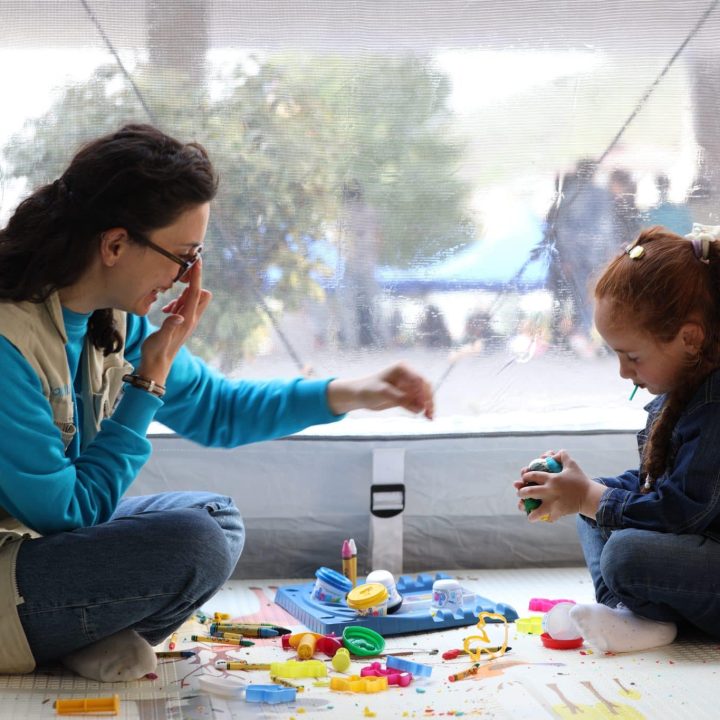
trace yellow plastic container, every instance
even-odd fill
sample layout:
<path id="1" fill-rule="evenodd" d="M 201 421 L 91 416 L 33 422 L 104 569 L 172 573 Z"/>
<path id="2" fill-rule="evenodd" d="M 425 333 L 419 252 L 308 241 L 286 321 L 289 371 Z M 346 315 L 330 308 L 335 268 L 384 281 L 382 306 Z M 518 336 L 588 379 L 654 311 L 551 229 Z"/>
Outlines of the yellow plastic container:
<path id="1" fill-rule="evenodd" d="M 383 616 L 387 615 L 387 610 L 389 594 L 387 588 L 383 585 L 379 583 L 368 583 L 357 586 L 348 593 L 346 600 L 348 606 L 356 611 L 359 615 L 366 616 Z"/>
<path id="2" fill-rule="evenodd" d="M 57 699 L 55 702 L 56 715 L 76 715 L 81 714 L 104 715 L 117 715 L 120 708 L 120 699 L 118 693 L 109 697 L 87 698 Z"/>

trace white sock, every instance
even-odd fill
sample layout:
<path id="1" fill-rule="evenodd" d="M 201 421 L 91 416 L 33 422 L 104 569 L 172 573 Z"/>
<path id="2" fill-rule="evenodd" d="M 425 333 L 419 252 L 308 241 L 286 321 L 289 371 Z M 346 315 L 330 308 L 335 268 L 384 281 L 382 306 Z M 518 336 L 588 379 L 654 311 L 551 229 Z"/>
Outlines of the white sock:
<path id="1" fill-rule="evenodd" d="M 628 652 L 645 650 L 673 643 L 677 633 L 676 623 L 656 621 L 638 616 L 625 607 L 611 608 L 601 604 L 577 604 L 570 611 L 570 617 L 577 627 L 579 632 L 588 644 L 604 652 Z"/>
<path id="2" fill-rule="evenodd" d="M 149 643 L 132 630 L 126 629 L 73 652 L 61 659 L 64 665 L 78 674 L 88 679 L 107 682 L 134 681 L 155 670 L 157 665 L 156 655 Z"/>

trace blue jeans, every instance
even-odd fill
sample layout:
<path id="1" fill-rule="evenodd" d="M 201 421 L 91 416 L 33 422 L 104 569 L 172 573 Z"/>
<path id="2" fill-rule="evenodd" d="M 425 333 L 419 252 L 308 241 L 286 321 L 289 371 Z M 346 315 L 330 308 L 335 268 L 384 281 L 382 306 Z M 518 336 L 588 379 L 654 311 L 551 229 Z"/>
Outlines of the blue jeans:
<path id="1" fill-rule="evenodd" d="M 601 530 L 578 517 L 577 526 L 587 565 L 593 580 L 597 602 L 613 607 L 621 603 L 638 615 L 660 621 L 673 621 L 682 626 L 692 626 L 720 640 L 720 543 L 705 536 L 688 534 L 676 534 L 628 528 L 611 531 Z"/>
<path id="2" fill-rule="evenodd" d="M 195 610 L 212 597 L 233 571 L 244 545 L 244 528 L 239 512 L 230 498 L 203 492 L 177 492 L 124 498 L 108 522 L 95 526 L 24 541 L 19 550 L 16 575 L 18 589 L 24 601 L 17 609 L 36 662 L 40 664 L 56 660 L 75 650 L 127 628 L 135 630 L 151 644 L 157 644 L 179 627 Z"/>

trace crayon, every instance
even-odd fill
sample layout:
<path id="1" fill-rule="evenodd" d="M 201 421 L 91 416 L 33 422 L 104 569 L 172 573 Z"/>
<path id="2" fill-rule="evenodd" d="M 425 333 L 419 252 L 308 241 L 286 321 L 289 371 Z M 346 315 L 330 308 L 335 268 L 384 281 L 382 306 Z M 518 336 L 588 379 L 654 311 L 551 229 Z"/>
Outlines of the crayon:
<path id="1" fill-rule="evenodd" d="M 195 651 L 185 650 L 183 651 L 175 650 L 173 651 L 162 651 L 156 652 L 156 657 L 161 658 L 186 658 L 193 657 L 197 654 Z"/>
<path id="2" fill-rule="evenodd" d="M 281 634 L 275 627 L 249 624 L 233 623 L 212 623 L 210 626 L 210 634 L 221 633 L 235 633 L 250 637 L 255 637 L 266 638 L 275 637 Z"/>
<path id="3" fill-rule="evenodd" d="M 476 663 L 466 670 L 460 672 L 449 676 L 448 681 L 453 682 L 464 679 L 473 675 L 477 673 L 480 667 L 480 663 Z"/>
<path id="4" fill-rule="evenodd" d="M 168 648 L 171 651 L 175 650 L 178 633 L 174 632 L 171 636 L 169 641 Z"/>
<path id="5" fill-rule="evenodd" d="M 347 579 L 352 581 L 350 565 L 352 556 L 352 553 L 348 539 L 344 539 L 342 544 L 341 551 L 342 573 Z"/>
<path id="6" fill-rule="evenodd" d="M 235 640 L 242 640 L 244 635 L 240 634 L 227 632 L 215 632 L 211 633 L 211 637 L 220 639 Z"/>
<path id="7" fill-rule="evenodd" d="M 297 690 L 297 692 L 304 692 L 304 686 L 295 684 L 287 680 L 275 676 L 271 676 L 271 683 L 277 684 Z"/>
<path id="8" fill-rule="evenodd" d="M 442 653 L 442 658 L 446 660 L 454 659 L 461 655 L 470 654 L 464 649 L 452 649 Z M 502 646 L 494 646 L 490 647 L 486 647 L 481 650 L 480 648 L 472 648 L 470 652 L 474 653 L 484 652 L 491 653 L 498 653 L 502 650 Z M 505 648 L 505 654 L 513 648 L 509 647 L 509 646 Z"/>
<path id="9" fill-rule="evenodd" d="M 270 663 L 248 663 L 244 661 L 235 661 L 217 660 L 215 663 L 215 667 L 219 669 L 232 670 L 240 670 L 244 671 L 253 670 L 270 670 Z"/>
<path id="10" fill-rule="evenodd" d="M 350 562 L 350 574 L 349 578 L 351 581 L 354 588 L 357 583 L 357 548 L 354 539 L 351 538 L 349 541 L 349 545 L 351 553 Z"/>
<path id="11" fill-rule="evenodd" d="M 232 640 L 208 636 L 198 635 L 191 635 L 191 640 L 195 642 L 202 642 L 233 645 L 245 646 L 251 646 L 255 644 L 254 642 L 246 640 Z"/>
<path id="12" fill-rule="evenodd" d="M 291 634 L 293 630 L 271 623 L 259 623 L 258 626 L 261 627 L 268 627 L 276 630 L 279 635 L 284 635 Z"/>

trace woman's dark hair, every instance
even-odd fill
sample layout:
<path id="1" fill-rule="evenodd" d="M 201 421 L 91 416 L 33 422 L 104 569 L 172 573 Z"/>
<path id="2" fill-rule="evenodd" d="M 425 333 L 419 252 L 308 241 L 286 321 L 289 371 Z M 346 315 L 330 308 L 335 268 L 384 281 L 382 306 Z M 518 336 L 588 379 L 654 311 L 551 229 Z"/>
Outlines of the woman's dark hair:
<path id="1" fill-rule="evenodd" d="M 678 387 L 669 393 L 660 415 L 653 425 L 643 451 L 643 479 L 655 480 L 665 473 L 672 461 L 671 452 L 672 432 L 681 414 L 694 393 L 711 372 L 720 366 L 720 248 L 717 242 L 710 243 L 707 263 L 697 258 L 692 243 L 662 227 L 652 227 L 642 231 L 633 245 L 643 247 L 635 259 L 625 251 L 611 262 L 595 285 L 595 298 L 609 300 L 610 320 L 623 327 L 631 323 L 660 342 L 671 342 L 688 321 L 699 322 L 704 332 L 704 340 L 698 356 L 688 357 L 688 370 Z"/>
<path id="2" fill-rule="evenodd" d="M 108 229 L 122 226 L 136 241 L 152 231 L 172 224 L 186 209 L 211 201 L 217 192 L 218 179 L 205 149 L 197 143 L 183 144 L 149 125 L 133 124 L 87 143 L 79 150 L 62 176 L 52 183 L 41 187 L 20 203 L 4 229 L 0 231 L 0 300 L 43 302 L 52 292 L 75 283 L 88 268 L 98 248 L 101 234 Z M 89 335 L 94 345 L 108 354 L 120 350 L 122 343 L 114 326 L 112 308 L 94 311 L 89 323 Z"/>

